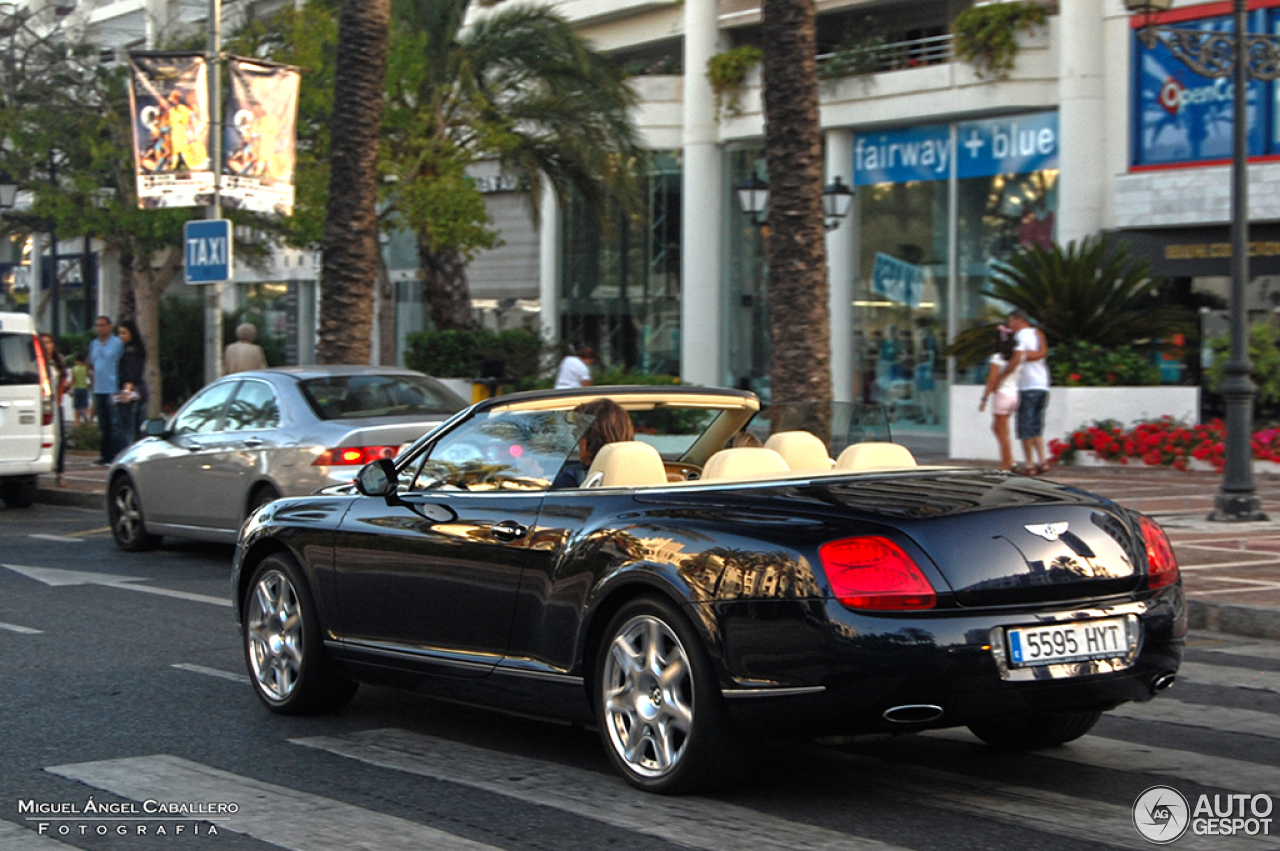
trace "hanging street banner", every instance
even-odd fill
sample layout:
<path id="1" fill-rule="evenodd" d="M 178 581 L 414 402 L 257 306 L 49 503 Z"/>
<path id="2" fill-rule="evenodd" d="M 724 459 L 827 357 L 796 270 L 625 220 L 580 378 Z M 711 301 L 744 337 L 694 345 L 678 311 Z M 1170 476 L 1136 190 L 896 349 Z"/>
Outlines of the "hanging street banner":
<path id="1" fill-rule="evenodd" d="M 223 203 L 228 207 L 281 215 L 291 215 L 294 201 L 295 130 L 299 87 L 299 73 L 295 68 L 234 58 L 228 61 L 232 90 L 226 111 L 222 192 Z"/>
<path id="2" fill-rule="evenodd" d="M 138 53 L 130 55 L 131 82 L 130 96 L 138 202 L 141 208 L 204 206 L 211 203 L 214 190 L 214 174 L 208 151 L 210 119 L 206 60 L 201 54 Z"/>

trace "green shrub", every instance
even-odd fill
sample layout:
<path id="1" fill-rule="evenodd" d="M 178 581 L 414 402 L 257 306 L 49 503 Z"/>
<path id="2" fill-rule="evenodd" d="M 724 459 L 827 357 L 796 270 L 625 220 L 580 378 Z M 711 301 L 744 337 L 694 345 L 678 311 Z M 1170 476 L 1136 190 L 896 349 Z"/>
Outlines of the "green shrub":
<path id="1" fill-rule="evenodd" d="M 409 336 L 405 356 L 406 366 L 433 376 L 444 378 L 479 378 L 485 361 L 503 361 L 505 365 L 505 377 L 513 378 L 520 387 L 537 378 L 541 370 L 543 343 L 536 333 L 520 329 L 510 329 L 497 333 L 484 329 L 473 331 L 425 331 Z"/>
<path id="2" fill-rule="evenodd" d="M 1252 365 L 1251 376 L 1256 385 L 1256 400 L 1259 405 L 1269 405 L 1280 401 L 1280 349 L 1277 332 L 1268 322 L 1251 325 L 1249 332 L 1248 355 Z M 1213 361 L 1208 373 L 1208 386 L 1214 392 L 1220 392 L 1226 363 L 1229 358 L 1230 340 L 1228 334 L 1210 339 L 1213 356 Z"/>
<path id="3" fill-rule="evenodd" d="M 1161 384 L 1160 369 L 1152 363 L 1149 355 L 1127 346 L 1108 348 L 1091 342 L 1075 341 L 1057 346 L 1050 352 L 1049 359 L 1052 383 L 1057 386 L 1152 386 Z"/>
<path id="4" fill-rule="evenodd" d="M 100 433 L 96 423 L 89 422 L 78 426 L 70 426 L 67 431 L 68 448 L 80 450 L 95 451 L 100 450 Z"/>
<path id="5" fill-rule="evenodd" d="M 1029 30 L 1046 23 L 1046 14 L 1040 6 L 1027 2 L 1002 2 L 969 8 L 956 17 L 954 25 L 956 55 L 973 64 L 979 77 L 991 76 L 997 79 L 1004 79 L 1012 69 L 1018 49 L 1017 34 L 1019 30 Z"/>

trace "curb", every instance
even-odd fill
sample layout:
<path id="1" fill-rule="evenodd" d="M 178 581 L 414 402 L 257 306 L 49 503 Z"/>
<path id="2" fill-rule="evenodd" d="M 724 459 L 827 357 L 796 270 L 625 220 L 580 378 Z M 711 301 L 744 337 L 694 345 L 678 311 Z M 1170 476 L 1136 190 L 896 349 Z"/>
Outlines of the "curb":
<path id="1" fill-rule="evenodd" d="M 46 488 L 37 488 L 36 501 L 40 503 L 53 505 L 84 508 L 101 512 L 105 510 L 105 494 L 97 491 L 83 491 L 66 489 Z"/>
<path id="2" fill-rule="evenodd" d="M 1268 608 L 1239 605 L 1209 603 L 1193 599 L 1187 599 L 1188 625 L 1189 629 L 1217 632 L 1238 636 L 1274 639 L 1280 639 L 1280 611 Z"/>

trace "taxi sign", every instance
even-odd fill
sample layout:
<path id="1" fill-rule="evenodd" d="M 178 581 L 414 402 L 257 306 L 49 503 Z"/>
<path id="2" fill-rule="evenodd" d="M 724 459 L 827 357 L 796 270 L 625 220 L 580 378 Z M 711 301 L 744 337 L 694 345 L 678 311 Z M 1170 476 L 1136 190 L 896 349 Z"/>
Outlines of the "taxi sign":
<path id="1" fill-rule="evenodd" d="M 188 221 L 184 227 L 184 262 L 186 283 L 193 284 L 219 283 L 232 280 L 233 275 L 233 247 L 230 221 L 225 219 Z"/>

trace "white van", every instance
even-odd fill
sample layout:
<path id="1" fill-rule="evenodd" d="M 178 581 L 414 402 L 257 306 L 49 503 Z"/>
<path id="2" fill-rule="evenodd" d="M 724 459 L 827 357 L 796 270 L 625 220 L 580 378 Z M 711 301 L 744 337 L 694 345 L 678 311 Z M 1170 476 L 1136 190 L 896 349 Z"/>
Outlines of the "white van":
<path id="1" fill-rule="evenodd" d="M 0 312 L 0 497 L 10 507 L 28 507 L 35 502 L 38 474 L 53 472 L 55 460 L 55 439 L 54 402 L 50 379 L 34 322 L 28 314 Z"/>

